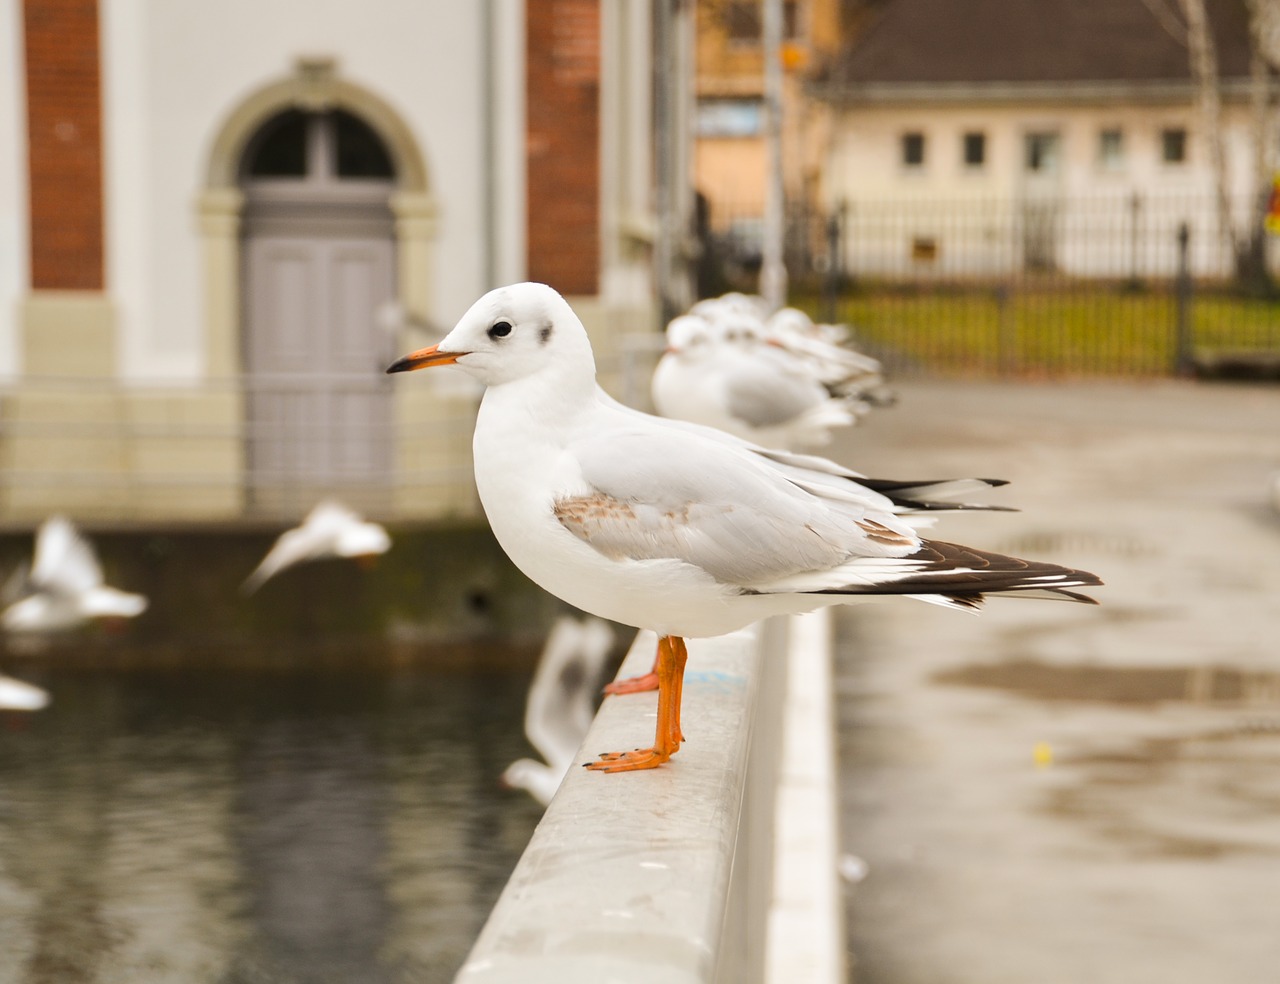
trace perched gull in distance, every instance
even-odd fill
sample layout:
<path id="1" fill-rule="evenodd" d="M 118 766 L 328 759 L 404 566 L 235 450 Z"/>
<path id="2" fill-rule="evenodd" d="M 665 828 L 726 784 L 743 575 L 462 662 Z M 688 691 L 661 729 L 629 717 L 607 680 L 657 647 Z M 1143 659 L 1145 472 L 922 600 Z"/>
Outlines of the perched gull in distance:
<path id="1" fill-rule="evenodd" d="M 700 300 L 690 308 L 689 313 L 712 320 L 725 315 L 744 317 L 751 317 L 762 320 L 768 316 L 769 304 L 759 295 L 751 295 L 739 292 L 730 292 L 717 297 Z"/>
<path id="2" fill-rule="evenodd" d="M 839 477 L 840 466 L 800 456 L 781 466 L 769 454 L 686 423 L 665 420 L 622 407 L 599 390 L 588 334 L 570 306 L 550 286 L 521 284 L 491 291 L 476 302 L 440 344 L 413 352 L 391 364 L 388 373 L 454 364 L 486 384 L 472 440 L 478 493 L 496 538 L 517 567 L 541 587 L 584 612 L 658 633 L 658 714 L 653 747 L 603 755 L 588 767 L 610 772 L 652 768 L 666 762 L 681 744 L 680 699 L 686 653 L 684 638 L 723 635 L 766 617 L 889 595 L 905 595 L 969 612 L 980 608 L 986 594 L 1009 593 L 1092 602 L 1071 588 L 1101 583 L 1094 574 L 922 538 L 894 510 L 890 499 Z"/>
<path id="3" fill-rule="evenodd" d="M 243 583 L 242 590 L 247 594 L 256 591 L 264 582 L 289 567 L 307 561 L 333 557 L 352 558 L 376 557 L 390 548 L 390 537 L 381 525 L 363 520 L 358 514 L 336 500 L 328 499 L 316 505 L 300 525 L 281 534 L 258 566 Z"/>
<path id="4" fill-rule="evenodd" d="M 879 361 L 839 341 L 848 334 L 845 325 L 817 325 L 808 315 L 798 309 L 787 307 L 776 312 L 765 322 L 764 335 L 769 344 L 781 349 L 804 366 L 835 395 L 858 397 L 876 406 L 890 406 L 897 398 L 885 387 L 882 367 Z"/>
<path id="5" fill-rule="evenodd" d="M 667 347 L 651 378 L 651 393 L 656 410 L 663 416 L 713 427 L 768 447 L 792 448 L 829 443 L 833 429 L 854 425 L 864 405 L 855 400 L 834 397 L 808 366 L 785 352 L 765 344 L 762 326 L 750 318 L 731 315 L 713 322 L 692 314 L 675 318 L 667 327 Z"/>
<path id="6" fill-rule="evenodd" d="M 779 309 L 767 317 L 766 324 L 770 333 L 787 336 L 812 339 L 835 345 L 847 340 L 849 336 L 848 326 L 840 324 L 829 324 L 817 323 L 806 313 L 794 307 L 787 306 Z"/>
<path id="7" fill-rule="evenodd" d="M 34 558 L 21 598 L 8 606 L 0 616 L 0 623 L 6 631 L 14 633 L 46 633 L 72 629 L 92 620 L 127 619 L 141 614 L 147 606 L 147 600 L 143 595 L 124 592 L 105 585 L 103 573 L 92 546 L 65 517 L 55 516 L 45 521 L 37 531 Z"/>
<path id="8" fill-rule="evenodd" d="M 0 710 L 34 711 L 42 709 L 49 704 L 49 693 L 41 688 L 7 676 L 0 675 Z"/>
<path id="9" fill-rule="evenodd" d="M 504 785 L 524 789 L 544 806 L 550 802 L 573 761 L 594 717 L 604 663 L 613 645 L 614 633 L 608 623 L 594 618 L 578 619 L 564 615 L 556 621 L 545 644 L 527 697 L 524 726 L 528 739 L 545 761 L 521 758 L 510 764 L 501 776 Z"/>

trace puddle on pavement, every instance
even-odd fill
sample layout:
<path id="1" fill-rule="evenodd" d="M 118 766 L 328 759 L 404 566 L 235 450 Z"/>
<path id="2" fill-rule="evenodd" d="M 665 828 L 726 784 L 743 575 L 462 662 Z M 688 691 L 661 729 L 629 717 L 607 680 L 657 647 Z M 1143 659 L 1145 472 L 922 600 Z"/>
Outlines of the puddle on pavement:
<path id="1" fill-rule="evenodd" d="M 1008 691 L 1030 699 L 1084 701 L 1139 705 L 1173 701 L 1280 706 L 1280 672 L 1248 671 L 1226 666 L 1164 667 L 1127 667 L 1053 664 L 1024 659 L 1009 662 L 974 664 L 940 671 L 933 676 L 934 682 Z"/>
<path id="2" fill-rule="evenodd" d="M 1084 826 L 1108 842 L 1121 845 L 1131 857 L 1213 859 L 1236 853 L 1280 855 L 1280 834 L 1272 820 L 1280 810 L 1280 673 L 1244 670 L 1227 666 L 1175 667 L 1122 667 L 1054 664 L 1021 660 L 998 664 L 976 664 L 937 672 L 934 682 L 1003 691 L 1036 701 L 1104 704 L 1148 715 L 1175 701 L 1204 709 L 1206 716 L 1197 729 L 1182 718 L 1174 735 L 1137 735 L 1124 729 L 1096 732 L 1085 742 L 1053 750 L 1052 783 L 1043 790 L 1042 812 Z"/>

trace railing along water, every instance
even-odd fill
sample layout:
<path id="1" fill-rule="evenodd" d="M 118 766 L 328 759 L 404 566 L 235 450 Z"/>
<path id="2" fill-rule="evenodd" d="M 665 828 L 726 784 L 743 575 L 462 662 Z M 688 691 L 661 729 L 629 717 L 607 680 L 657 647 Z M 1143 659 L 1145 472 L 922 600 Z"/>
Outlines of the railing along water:
<path id="1" fill-rule="evenodd" d="M 683 727 L 687 740 L 679 755 L 660 770 L 610 776 L 573 768 L 554 798 L 467 960 L 456 984 L 597 984 L 601 981 L 676 984 L 783 984 L 798 967 L 808 983 L 834 984 L 844 979 L 842 924 L 836 880 L 830 713 L 813 715 L 817 704 L 830 703 L 829 671 L 813 671 L 831 661 L 823 615 L 794 639 L 815 649 L 802 661 L 788 660 L 788 624 L 781 618 L 722 638 L 690 641 L 684 689 Z M 648 740 L 654 725 L 654 699 L 651 695 L 607 698 L 578 756 L 588 762 L 600 751 L 629 748 Z M 641 632 L 619 674 L 643 673 L 653 659 L 655 636 Z M 814 684 L 796 686 L 796 673 Z"/>

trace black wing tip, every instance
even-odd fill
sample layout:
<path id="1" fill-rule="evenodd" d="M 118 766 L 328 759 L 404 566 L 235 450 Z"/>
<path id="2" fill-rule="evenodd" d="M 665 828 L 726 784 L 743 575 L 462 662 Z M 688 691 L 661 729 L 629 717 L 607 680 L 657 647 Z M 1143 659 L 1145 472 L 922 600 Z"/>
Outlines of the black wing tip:
<path id="1" fill-rule="evenodd" d="M 1078 603 L 1097 606 L 1101 603 L 1091 596 L 1079 592 L 1071 591 L 1064 589 L 1055 589 L 1055 593 L 1062 596 L 1067 600 Z M 1093 583 L 1102 584 L 1101 580 Z"/>

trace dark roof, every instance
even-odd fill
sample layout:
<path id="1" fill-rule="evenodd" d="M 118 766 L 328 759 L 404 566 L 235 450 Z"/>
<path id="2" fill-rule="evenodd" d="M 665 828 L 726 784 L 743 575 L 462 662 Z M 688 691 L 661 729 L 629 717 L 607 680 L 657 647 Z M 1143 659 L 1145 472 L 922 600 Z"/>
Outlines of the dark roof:
<path id="1" fill-rule="evenodd" d="M 1189 79 L 1189 58 L 1185 44 L 1175 39 L 1156 13 L 1165 13 L 1173 26 L 1183 25 L 1179 0 L 886 0 L 880 12 L 830 66 L 824 81 L 832 95 L 869 86 L 897 85 L 1061 83 L 1186 83 Z M 1248 76 L 1248 23 L 1243 0 L 1207 0 L 1222 78 Z"/>

